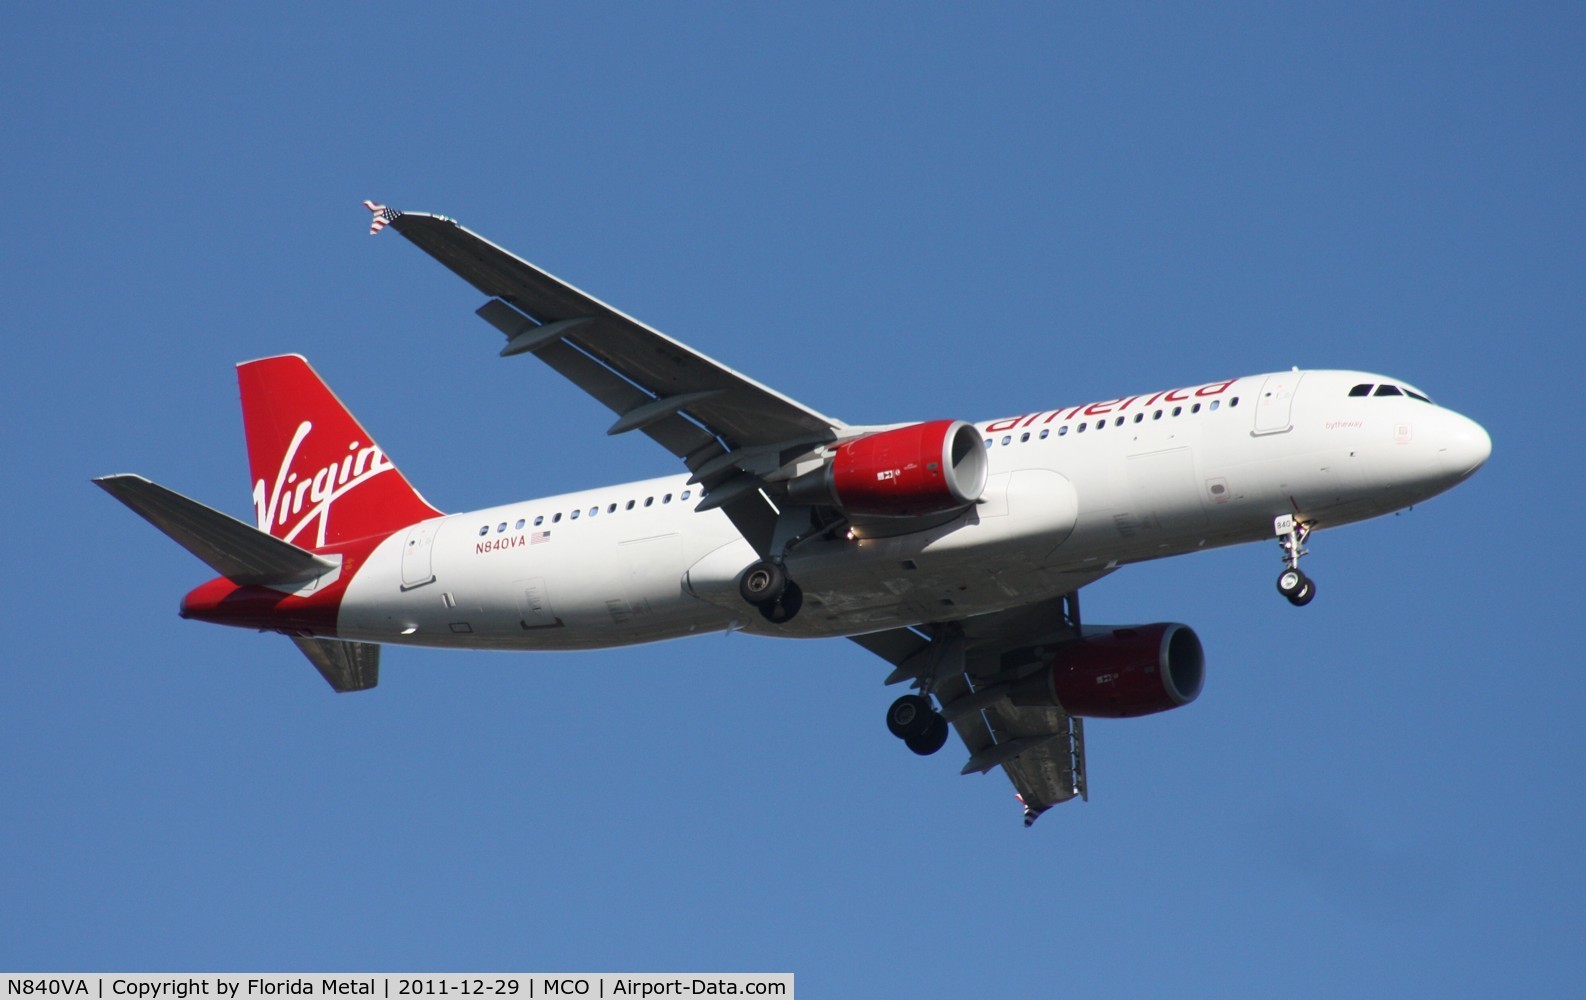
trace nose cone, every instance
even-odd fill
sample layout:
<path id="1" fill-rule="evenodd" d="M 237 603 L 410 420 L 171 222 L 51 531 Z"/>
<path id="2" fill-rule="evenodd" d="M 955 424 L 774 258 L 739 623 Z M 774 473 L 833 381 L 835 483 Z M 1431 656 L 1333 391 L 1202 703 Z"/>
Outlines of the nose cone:
<path id="1" fill-rule="evenodd" d="M 1492 446 L 1490 436 L 1483 427 L 1471 419 L 1449 411 L 1439 444 L 1440 460 L 1447 471 L 1462 480 L 1470 476 L 1486 462 L 1491 454 Z"/>

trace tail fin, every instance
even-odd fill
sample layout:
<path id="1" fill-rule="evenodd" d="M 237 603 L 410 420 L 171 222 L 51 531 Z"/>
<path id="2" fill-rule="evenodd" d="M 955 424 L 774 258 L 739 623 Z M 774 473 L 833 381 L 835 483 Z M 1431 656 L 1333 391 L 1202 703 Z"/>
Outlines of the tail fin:
<path id="1" fill-rule="evenodd" d="M 313 548 L 393 531 L 440 514 L 420 496 L 302 356 L 286 355 L 240 363 L 238 374 L 258 527 L 282 540 Z"/>

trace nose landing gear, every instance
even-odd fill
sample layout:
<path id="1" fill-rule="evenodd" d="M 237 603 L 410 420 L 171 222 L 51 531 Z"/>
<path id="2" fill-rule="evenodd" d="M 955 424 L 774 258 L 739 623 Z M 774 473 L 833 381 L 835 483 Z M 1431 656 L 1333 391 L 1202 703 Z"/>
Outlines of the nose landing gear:
<path id="1" fill-rule="evenodd" d="M 1303 546 L 1315 522 L 1301 521 L 1291 514 L 1284 514 L 1274 519 L 1274 530 L 1284 554 L 1285 569 L 1277 579 L 1277 590 L 1294 606 L 1305 606 L 1314 599 L 1316 588 L 1314 582 L 1299 569 L 1299 559 L 1309 552 Z"/>

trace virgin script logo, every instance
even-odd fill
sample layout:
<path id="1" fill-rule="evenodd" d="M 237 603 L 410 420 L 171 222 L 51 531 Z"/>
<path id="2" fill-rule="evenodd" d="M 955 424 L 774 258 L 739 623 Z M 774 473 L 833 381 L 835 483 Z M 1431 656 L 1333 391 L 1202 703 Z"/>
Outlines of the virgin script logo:
<path id="1" fill-rule="evenodd" d="M 253 493 L 258 528 L 291 542 L 310 524 L 317 525 L 315 547 L 325 546 L 329 519 L 334 501 L 363 483 L 394 467 L 376 444 L 353 441 L 348 444 L 346 455 L 309 474 L 300 475 L 292 469 L 298 453 L 313 426 L 308 420 L 299 424 L 283 456 L 273 483 L 268 485 L 263 478 L 256 480 Z"/>

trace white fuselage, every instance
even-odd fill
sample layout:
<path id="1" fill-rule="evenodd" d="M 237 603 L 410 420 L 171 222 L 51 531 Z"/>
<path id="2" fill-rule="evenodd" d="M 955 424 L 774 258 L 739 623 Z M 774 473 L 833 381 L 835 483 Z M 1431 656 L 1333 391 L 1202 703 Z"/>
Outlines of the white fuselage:
<path id="1" fill-rule="evenodd" d="M 1357 372 L 1295 371 L 1046 411 L 977 424 L 988 444 L 990 476 L 982 500 L 944 524 L 899 535 L 873 531 L 860 522 L 849 535 L 814 539 L 790 551 L 785 566 L 804 592 L 804 609 L 786 625 L 772 625 L 738 597 L 736 577 L 759 557 L 720 510 L 695 512 L 701 494 L 681 475 L 532 500 L 428 520 L 386 539 L 357 571 L 341 604 L 336 632 L 344 639 L 440 646 L 545 650 L 607 647 L 730 629 L 782 636 L 838 636 L 988 613 L 1065 594 L 1128 563 L 1272 537 L 1275 516 L 1295 513 L 1323 528 L 1392 512 L 1448 489 L 1470 475 L 1486 457 L 1491 443 L 1478 424 L 1409 394 L 1393 379 Z M 1350 396 L 1358 385 L 1393 386 L 1398 395 Z"/>

